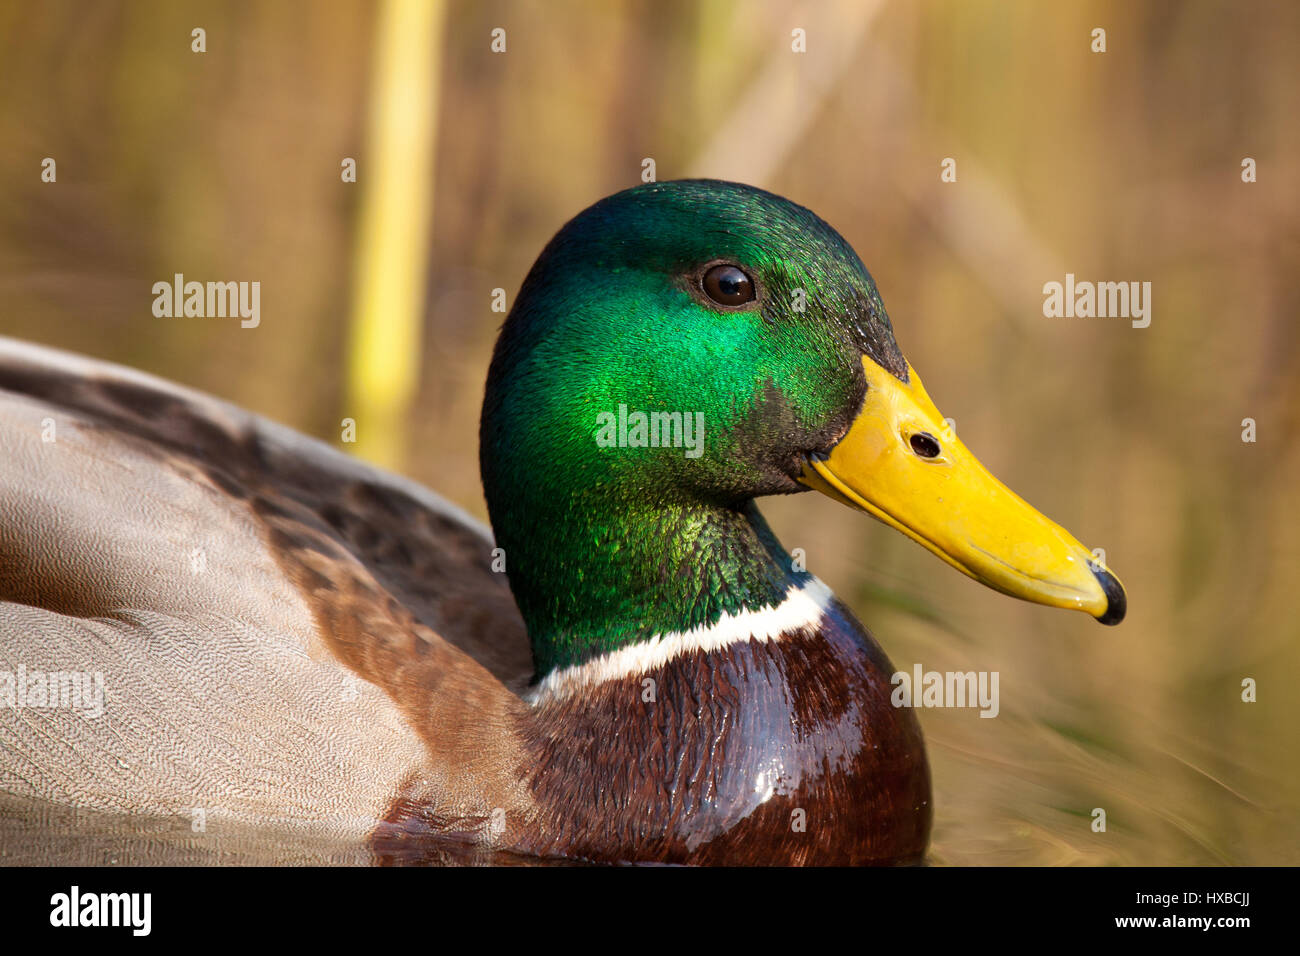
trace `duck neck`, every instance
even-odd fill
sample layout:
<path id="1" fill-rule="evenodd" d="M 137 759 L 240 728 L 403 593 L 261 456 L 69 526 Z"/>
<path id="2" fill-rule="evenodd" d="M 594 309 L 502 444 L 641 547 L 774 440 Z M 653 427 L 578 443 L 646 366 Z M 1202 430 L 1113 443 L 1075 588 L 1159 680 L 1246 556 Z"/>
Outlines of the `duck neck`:
<path id="1" fill-rule="evenodd" d="M 609 502 L 577 502 L 566 517 L 497 536 L 505 548 L 511 586 L 529 630 L 537 679 L 628 648 L 687 635 L 697 639 L 718 628 L 734 638 L 749 625 L 759 629 L 773 626 L 763 615 L 780 615 L 791 598 L 816 582 L 781 547 L 751 500 L 738 508 L 681 503 L 612 508 Z"/>

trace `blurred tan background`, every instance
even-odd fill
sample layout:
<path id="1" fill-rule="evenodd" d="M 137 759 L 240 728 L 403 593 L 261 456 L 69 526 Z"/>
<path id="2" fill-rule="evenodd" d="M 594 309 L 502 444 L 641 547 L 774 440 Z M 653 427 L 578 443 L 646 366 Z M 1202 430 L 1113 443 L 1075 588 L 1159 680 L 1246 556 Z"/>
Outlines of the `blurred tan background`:
<path id="1" fill-rule="evenodd" d="M 644 157 L 654 158 L 659 180 L 696 175 L 745 180 L 813 208 L 846 235 L 876 277 L 903 349 L 965 441 L 1015 490 L 1106 556 L 1129 590 L 1130 617 L 1117 628 L 1015 602 L 973 584 L 894 532 L 811 494 L 764 504 L 778 534 L 863 617 L 900 668 L 1000 671 L 1001 716 L 987 721 L 972 710 L 922 711 L 936 785 L 935 862 L 968 864 L 1103 864 L 1300 863 L 1300 756 L 1297 752 L 1300 552 L 1297 536 L 1300 266 L 1300 6 L 1286 2 L 916 3 L 452 2 L 423 17 L 415 96 L 387 97 L 391 121 L 429 124 L 430 162 L 401 172 L 430 192 L 410 219 L 433 224 L 427 249 L 417 239 L 416 345 L 360 372 L 353 361 L 368 324 L 401 317 L 363 315 L 366 204 L 375 200 L 377 87 L 388 50 L 379 3 L 28 3 L 0 1 L 0 332 L 128 364 L 189 384 L 333 442 L 365 376 L 411 367 L 415 392 L 388 410 L 393 438 L 370 453 L 483 517 L 475 441 L 483 377 L 501 315 L 490 311 L 492 288 L 513 298 L 531 261 L 562 222 L 601 196 L 639 182 Z M 190 279 L 261 281 L 261 326 L 243 330 L 236 319 L 155 319 L 151 285 L 178 272 Z M 1069 272 L 1088 280 L 1152 282 L 1152 325 L 1134 330 L 1126 320 L 1044 318 L 1042 285 Z M 342 158 L 357 158 L 358 184 L 340 182 Z M 1244 677 L 1258 680 L 1258 703 L 1240 702 Z M 1242 158 L 1258 161 L 1258 183 L 1241 182 Z M 39 180 L 45 156 L 57 159 L 57 183 Z M 943 158 L 956 159 L 957 183 L 939 181 Z M 1241 442 L 1244 417 L 1258 422 L 1258 443 Z M 1108 832 L 1091 832 L 1094 807 L 1107 810 Z M 1093 28 L 1106 29 L 1107 52 L 1091 53 Z M 494 27 L 506 29 L 506 53 L 489 50 Z M 207 53 L 191 52 L 193 28 L 205 28 Z M 792 29 L 806 30 L 807 53 L 791 51 Z"/>

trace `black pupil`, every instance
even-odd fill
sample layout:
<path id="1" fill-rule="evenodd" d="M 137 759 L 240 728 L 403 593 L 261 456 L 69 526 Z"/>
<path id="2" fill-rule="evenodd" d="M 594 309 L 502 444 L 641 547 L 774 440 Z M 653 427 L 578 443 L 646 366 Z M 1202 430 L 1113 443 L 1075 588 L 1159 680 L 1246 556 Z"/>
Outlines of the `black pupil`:
<path id="1" fill-rule="evenodd" d="M 911 436 L 910 444 L 914 452 L 919 456 L 925 458 L 934 458 L 940 454 L 940 446 L 936 439 L 929 434 L 922 431 Z"/>
<path id="2" fill-rule="evenodd" d="M 727 305 L 739 305 L 750 301 L 754 298 L 752 282 L 745 272 L 737 267 L 729 265 L 721 265 L 711 268 L 704 278 L 704 290 L 711 299 L 720 304 Z"/>

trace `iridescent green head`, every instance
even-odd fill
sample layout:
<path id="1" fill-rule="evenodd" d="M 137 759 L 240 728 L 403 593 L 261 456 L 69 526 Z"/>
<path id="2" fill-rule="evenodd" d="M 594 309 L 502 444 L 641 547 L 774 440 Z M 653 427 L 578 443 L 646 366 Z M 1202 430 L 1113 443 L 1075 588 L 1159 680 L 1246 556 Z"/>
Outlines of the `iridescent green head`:
<path id="1" fill-rule="evenodd" d="M 707 622 L 723 611 L 771 603 L 798 574 L 756 544 L 753 497 L 807 490 L 798 481 L 806 455 L 827 449 L 846 431 L 866 389 L 860 358 L 865 354 L 902 378 L 908 374 L 871 276 L 848 244 L 818 216 L 786 199 L 748 186 L 702 180 L 648 184 L 610 196 L 578 215 L 557 234 L 535 263 L 501 332 L 489 374 L 482 421 L 481 463 L 488 504 L 517 600 L 530 627 L 539 673 L 639 637 Z"/>
<path id="2" fill-rule="evenodd" d="M 481 427 L 481 466 L 490 514 L 517 602 L 528 625 L 538 676 L 626 644 L 715 622 L 721 614 L 776 605 L 806 574 L 793 565 L 752 505 L 756 497 L 815 488 L 891 524 L 973 578 L 1027 600 L 1086 610 L 1109 624 L 1123 615 L 1123 588 L 1075 540 L 1007 490 L 952 436 L 900 352 L 871 276 L 844 239 L 814 213 L 776 195 L 739 184 L 701 180 L 648 184 L 608 197 L 575 217 L 552 239 L 528 275 L 500 334 L 488 377 Z"/>

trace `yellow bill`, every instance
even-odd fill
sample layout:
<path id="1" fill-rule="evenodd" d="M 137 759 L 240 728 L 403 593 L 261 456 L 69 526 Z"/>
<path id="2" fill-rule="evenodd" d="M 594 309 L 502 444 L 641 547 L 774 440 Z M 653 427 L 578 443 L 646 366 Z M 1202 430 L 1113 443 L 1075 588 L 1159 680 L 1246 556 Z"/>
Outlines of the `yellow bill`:
<path id="1" fill-rule="evenodd" d="M 862 359 L 869 387 L 861 410 L 846 434 L 823 460 L 808 460 L 800 480 L 810 487 L 870 514 L 907 535 L 968 576 L 1003 593 L 1040 604 L 1085 611 L 1104 624 L 1119 624 L 1126 612 L 1126 596 L 1120 581 L 1068 532 L 1036 510 L 995 478 L 951 432 L 912 369 L 906 384 L 866 357 Z"/>

